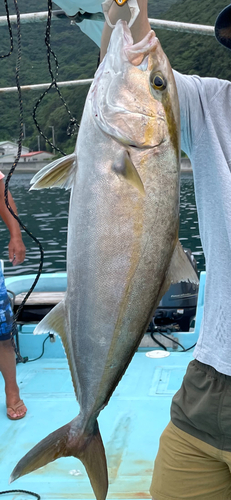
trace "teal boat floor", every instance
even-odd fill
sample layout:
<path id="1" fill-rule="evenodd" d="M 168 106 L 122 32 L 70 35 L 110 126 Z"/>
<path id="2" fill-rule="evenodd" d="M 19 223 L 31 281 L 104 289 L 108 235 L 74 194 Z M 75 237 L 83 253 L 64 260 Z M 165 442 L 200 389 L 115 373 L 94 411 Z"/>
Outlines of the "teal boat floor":
<path id="1" fill-rule="evenodd" d="M 128 498 L 143 499 L 150 497 L 149 491 L 154 461 L 158 448 L 159 437 L 169 420 L 171 399 L 180 386 L 187 366 L 192 357 L 192 352 L 171 352 L 168 358 L 156 359 L 148 358 L 144 349 L 136 353 L 127 371 L 120 382 L 107 406 L 100 414 L 99 425 L 106 452 L 110 481 L 108 499 L 124 499 Z M 0 377 L 0 410 L 1 460 L 0 491 L 15 489 L 27 490 L 39 494 L 42 500 L 79 499 L 95 499 L 86 471 L 81 462 L 73 457 L 60 459 L 16 481 L 10 486 L 8 482 L 12 470 L 20 458 L 49 433 L 73 419 L 78 414 L 78 405 L 76 401 L 66 358 L 42 358 L 36 361 L 17 365 L 17 375 L 21 396 L 28 408 L 28 412 L 24 420 L 12 421 L 6 418 L 6 414 L 3 379 Z M 26 495 L 6 494 L 7 500 L 34 498 Z"/>

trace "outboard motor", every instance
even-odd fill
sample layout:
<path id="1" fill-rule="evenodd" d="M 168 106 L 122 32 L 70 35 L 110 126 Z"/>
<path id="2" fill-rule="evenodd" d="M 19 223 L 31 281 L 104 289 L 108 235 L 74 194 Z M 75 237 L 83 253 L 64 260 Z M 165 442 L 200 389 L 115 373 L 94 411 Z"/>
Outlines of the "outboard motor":
<path id="1" fill-rule="evenodd" d="M 199 286 L 193 283 L 185 282 L 179 282 L 181 283 L 172 284 L 161 300 L 153 318 L 153 322 L 157 328 L 157 331 L 159 326 L 162 330 L 165 326 L 167 332 L 171 326 L 171 330 L 174 330 L 174 324 L 176 331 L 189 331 L 190 325 L 196 314 L 197 301 Z M 185 252 L 191 264 L 194 268 L 197 274 L 198 274 L 196 261 L 190 249 L 184 249 Z"/>

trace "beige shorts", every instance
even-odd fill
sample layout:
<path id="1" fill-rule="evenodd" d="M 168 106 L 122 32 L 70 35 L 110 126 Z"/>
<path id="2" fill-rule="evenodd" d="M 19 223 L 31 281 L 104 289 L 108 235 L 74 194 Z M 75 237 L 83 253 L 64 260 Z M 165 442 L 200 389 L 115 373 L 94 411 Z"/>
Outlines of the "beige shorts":
<path id="1" fill-rule="evenodd" d="M 160 446 L 158 454 L 156 458 L 150 493 L 155 500 L 231 500 L 231 453 L 222 451 L 180 430 L 170 422 L 160 438 Z"/>
<path id="2" fill-rule="evenodd" d="M 189 366 L 180 389 L 173 399 L 171 411 L 172 420 L 161 436 L 159 449 L 156 459 L 150 493 L 155 500 L 231 500 L 231 452 L 230 448 L 231 440 L 231 377 L 220 374 L 213 369 L 194 360 Z"/>

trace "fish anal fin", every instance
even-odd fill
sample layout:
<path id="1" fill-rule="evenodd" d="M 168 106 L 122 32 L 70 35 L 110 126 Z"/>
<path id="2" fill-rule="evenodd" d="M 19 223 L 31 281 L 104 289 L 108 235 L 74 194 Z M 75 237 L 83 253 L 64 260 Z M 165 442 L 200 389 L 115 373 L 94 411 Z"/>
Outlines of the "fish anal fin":
<path id="1" fill-rule="evenodd" d="M 145 195 L 145 191 L 143 183 L 136 168 L 133 163 L 129 154 L 127 150 L 124 150 L 118 157 L 116 161 L 112 164 L 112 169 L 119 177 L 123 177 L 127 182 L 138 190 L 143 197 Z"/>
<path id="2" fill-rule="evenodd" d="M 64 349 L 67 356 L 69 366 L 71 374 L 72 381 L 77 399 L 78 399 L 78 380 L 73 353 L 72 349 L 68 342 L 67 329 L 68 327 L 66 317 L 65 307 L 65 303 L 66 302 L 62 301 L 54 307 L 38 324 L 33 332 L 35 335 L 47 333 L 56 332 L 61 338 Z"/>
<path id="3" fill-rule="evenodd" d="M 38 469 L 59 458 L 69 456 L 73 456 L 81 460 L 86 469 L 89 478 L 97 500 L 105 500 L 108 488 L 108 481 L 107 466 L 104 447 L 98 427 L 97 420 L 95 424 L 95 429 L 93 433 L 81 432 L 81 422 L 78 416 L 76 419 L 50 434 L 27 453 L 18 463 L 11 474 L 10 483 L 22 476 Z"/>
<path id="4" fill-rule="evenodd" d="M 50 332 L 55 332 L 59 334 L 62 339 L 63 343 L 65 343 L 66 337 L 65 314 L 65 305 L 64 301 L 60 301 L 38 324 L 35 328 L 33 333 L 36 335 L 42 334 Z"/>
<path id="5" fill-rule="evenodd" d="M 68 189 L 72 187 L 74 177 L 77 166 L 76 153 L 60 158 L 51 163 L 47 165 L 38 172 L 36 174 L 31 181 L 32 186 L 29 190 L 34 190 L 57 187 Z"/>

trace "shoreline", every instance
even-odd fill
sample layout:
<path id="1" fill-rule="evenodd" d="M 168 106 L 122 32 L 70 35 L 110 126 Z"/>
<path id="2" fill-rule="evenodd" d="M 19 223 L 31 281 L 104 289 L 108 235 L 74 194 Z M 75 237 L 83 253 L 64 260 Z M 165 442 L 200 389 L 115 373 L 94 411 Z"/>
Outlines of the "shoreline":
<path id="1" fill-rule="evenodd" d="M 49 163 L 45 162 L 38 161 L 35 165 L 35 162 L 29 162 L 29 161 L 24 163 L 20 162 L 18 164 L 14 172 L 14 173 L 23 174 L 27 173 L 30 174 L 35 174 L 45 166 Z M 193 173 L 190 161 L 188 158 L 181 158 L 181 173 L 193 174 L 191 173 Z M 12 166 L 12 163 L 0 163 L 0 171 L 6 176 L 9 172 Z"/>

